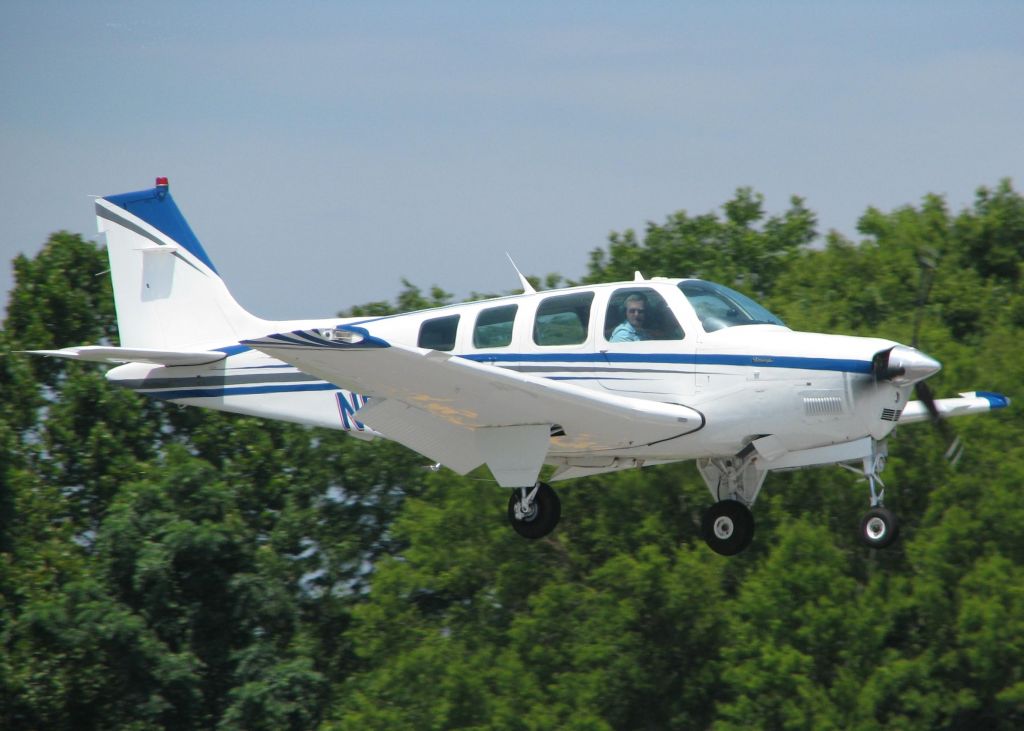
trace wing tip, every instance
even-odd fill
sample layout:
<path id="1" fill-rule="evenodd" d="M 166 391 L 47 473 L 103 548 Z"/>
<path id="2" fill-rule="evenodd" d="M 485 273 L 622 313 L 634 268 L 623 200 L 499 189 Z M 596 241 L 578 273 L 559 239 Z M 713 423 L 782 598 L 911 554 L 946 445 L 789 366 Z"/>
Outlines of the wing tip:
<path id="1" fill-rule="evenodd" d="M 1011 400 L 1009 397 L 999 393 L 984 391 L 976 391 L 973 395 L 978 398 L 982 398 L 988 401 L 991 410 L 1006 408 L 1011 404 Z"/>

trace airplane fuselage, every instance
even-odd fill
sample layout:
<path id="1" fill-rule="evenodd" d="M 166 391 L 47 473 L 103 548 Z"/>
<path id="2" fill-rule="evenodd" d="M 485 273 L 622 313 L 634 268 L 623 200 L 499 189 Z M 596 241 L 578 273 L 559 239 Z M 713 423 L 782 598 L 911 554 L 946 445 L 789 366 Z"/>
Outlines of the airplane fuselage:
<path id="1" fill-rule="evenodd" d="M 883 339 L 795 332 L 776 322 L 745 322 L 734 312 L 735 323 L 716 321 L 696 308 L 704 303 L 691 287 L 712 286 L 697 280 L 643 280 L 505 297 L 386 317 L 265 323 L 261 332 L 242 333 L 240 341 L 286 330 L 332 332 L 339 328 L 371 329 L 375 337 L 396 344 L 448 353 L 484 365 L 520 372 L 611 394 L 687 407 L 701 414 L 702 422 L 677 438 L 591 450 L 568 439 L 552 438 L 548 463 L 596 469 L 616 459 L 621 466 L 736 454 L 752 441 L 770 435 L 777 439 L 776 449 L 793 452 L 870 437 L 881 440 L 895 427 L 911 387 L 879 382 L 872 374 L 872 356 L 897 344 Z M 153 366 L 134 362 L 109 371 L 110 381 L 168 401 L 345 430 L 356 436 L 375 436 L 373 425 L 360 422 L 357 411 L 373 394 L 360 394 L 305 373 L 288 364 L 240 344 L 217 342 L 202 345 L 227 352 L 225 360 L 206 366 Z M 644 340 L 615 341 L 611 335 L 621 323 L 624 298 L 640 294 L 654 317 Z"/>

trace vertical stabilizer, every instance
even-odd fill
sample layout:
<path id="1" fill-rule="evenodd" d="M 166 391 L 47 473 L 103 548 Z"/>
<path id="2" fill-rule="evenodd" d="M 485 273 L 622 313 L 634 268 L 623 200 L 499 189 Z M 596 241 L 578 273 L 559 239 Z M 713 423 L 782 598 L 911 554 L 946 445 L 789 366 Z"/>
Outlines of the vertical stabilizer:
<path id="1" fill-rule="evenodd" d="M 193 346 L 213 347 L 238 341 L 260 330 L 263 321 L 244 310 L 233 298 L 171 196 L 166 178 L 158 178 L 155 188 L 96 199 L 96 209 L 99 231 L 106 234 L 121 346 L 133 348 L 152 348 L 168 350 Z"/>

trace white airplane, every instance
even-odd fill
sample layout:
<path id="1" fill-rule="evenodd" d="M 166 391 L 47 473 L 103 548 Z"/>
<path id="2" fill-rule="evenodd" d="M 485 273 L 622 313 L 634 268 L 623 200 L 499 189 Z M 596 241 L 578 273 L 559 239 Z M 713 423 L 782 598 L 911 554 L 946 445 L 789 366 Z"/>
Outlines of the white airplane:
<path id="1" fill-rule="evenodd" d="M 549 482 L 693 458 L 714 500 L 702 520 L 704 540 L 717 554 L 734 555 L 748 546 L 754 533 L 753 505 L 769 471 L 830 464 L 844 465 L 866 476 L 871 504 L 859 527 L 862 540 L 875 549 L 889 545 L 898 532 L 895 517 L 883 507 L 886 439 L 898 425 L 1003 408 L 1010 401 L 999 393 L 973 392 L 937 401 L 922 387 L 919 401 L 907 401 L 913 387 L 940 370 L 940 364 L 920 351 L 889 340 L 792 331 L 760 304 L 722 285 L 696 279 L 647 279 L 536 292 L 520 273 L 521 294 L 385 317 L 270 322 L 251 315 L 234 300 L 170 195 L 166 178 L 158 178 L 155 188 L 96 199 L 99 231 L 106 234 L 121 346 L 91 345 L 31 353 L 118 365 L 105 375 L 113 383 L 170 402 L 342 430 L 358 438 L 391 438 L 461 475 L 486 464 L 499 486 L 511 489 L 508 518 L 518 534 L 535 540 L 552 532 L 561 514 L 555 490 L 539 479 L 545 465 L 554 466 Z"/>

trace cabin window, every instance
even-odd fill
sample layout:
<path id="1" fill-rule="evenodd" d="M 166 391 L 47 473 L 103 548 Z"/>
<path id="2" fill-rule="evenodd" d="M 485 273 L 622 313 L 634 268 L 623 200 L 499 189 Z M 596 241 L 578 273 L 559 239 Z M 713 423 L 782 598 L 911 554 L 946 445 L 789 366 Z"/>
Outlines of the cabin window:
<path id="1" fill-rule="evenodd" d="M 604 338 L 610 342 L 626 342 L 656 340 L 680 340 L 685 336 L 675 316 L 662 296 L 655 289 L 640 287 L 629 287 L 616 290 L 610 298 L 604 325 Z"/>
<path id="2" fill-rule="evenodd" d="M 454 350 L 457 330 L 460 315 L 448 316 L 430 319 L 425 321 L 421 324 L 417 343 L 418 347 L 442 351 L 449 351 Z"/>
<path id="3" fill-rule="evenodd" d="M 512 341 L 514 322 L 518 307 L 515 304 L 489 308 L 481 311 L 477 317 L 473 333 L 473 347 L 478 348 L 492 348 L 508 346 Z"/>
<path id="4" fill-rule="evenodd" d="M 587 340 L 593 292 L 582 292 L 550 297 L 543 300 L 538 307 L 535 320 L 533 334 L 534 341 L 537 345 L 548 346 L 581 344 Z"/>

